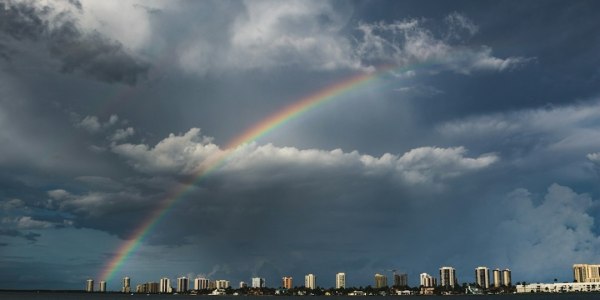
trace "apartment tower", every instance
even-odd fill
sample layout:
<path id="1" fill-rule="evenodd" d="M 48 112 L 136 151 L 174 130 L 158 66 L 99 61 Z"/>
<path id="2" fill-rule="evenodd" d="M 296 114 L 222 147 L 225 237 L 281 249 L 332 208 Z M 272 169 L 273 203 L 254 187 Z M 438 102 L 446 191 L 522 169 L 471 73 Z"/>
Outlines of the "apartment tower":
<path id="1" fill-rule="evenodd" d="M 188 291 L 189 287 L 189 282 L 188 278 L 184 277 L 179 277 L 177 280 L 177 292 L 180 293 L 184 293 Z"/>
<path id="2" fill-rule="evenodd" d="M 454 288 L 457 283 L 456 272 L 456 271 L 453 267 L 449 267 L 445 266 L 439 269 L 440 275 L 440 285 L 444 287 Z"/>
<path id="3" fill-rule="evenodd" d="M 495 288 L 500 288 L 498 287 L 502 286 L 501 272 L 498 268 L 494 269 L 492 273 L 493 273 L 493 284 Z"/>
<path id="4" fill-rule="evenodd" d="M 86 282 L 86 286 L 85 291 L 88 292 L 93 292 L 94 290 L 94 280 L 92 279 L 88 279 Z"/>
<path id="5" fill-rule="evenodd" d="M 510 287 L 512 283 L 511 272 L 511 270 L 509 269 L 504 269 L 502 272 L 502 284 L 505 286 Z"/>
<path id="6" fill-rule="evenodd" d="M 315 289 L 316 287 L 316 276 L 313 274 L 307 274 L 305 277 L 305 287 L 308 289 Z"/>
<path id="7" fill-rule="evenodd" d="M 169 278 L 163 277 L 165 278 L 161 278 L 159 282 L 159 293 L 170 293 L 172 292 Z"/>
<path id="8" fill-rule="evenodd" d="M 129 277 L 124 277 L 122 283 L 122 292 L 125 293 L 129 293 L 131 292 L 131 288 L 130 279 Z"/>
<path id="9" fill-rule="evenodd" d="M 374 279 L 375 277 L 375 288 L 383 288 L 388 286 L 387 283 L 387 278 L 385 275 L 379 274 L 375 274 Z"/>
<path id="10" fill-rule="evenodd" d="M 419 277 L 420 279 L 420 286 L 423 287 L 435 287 L 436 284 L 435 279 L 434 277 L 426 273 L 421 273 Z"/>
<path id="11" fill-rule="evenodd" d="M 293 287 L 293 278 L 291 276 L 287 276 L 282 278 L 282 287 L 285 289 L 292 289 Z"/>
<path id="12" fill-rule="evenodd" d="M 252 288 L 264 288 L 265 286 L 265 279 L 263 278 L 258 277 L 254 277 L 251 279 L 252 283 Z"/>
<path id="13" fill-rule="evenodd" d="M 490 278 L 489 277 L 489 268 L 481 266 L 475 268 L 475 281 L 478 286 L 485 289 L 489 289 Z"/>
<path id="14" fill-rule="evenodd" d="M 346 286 L 346 280 L 345 273 L 341 272 L 336 274 L 336 289 L 344 289 Z"/>

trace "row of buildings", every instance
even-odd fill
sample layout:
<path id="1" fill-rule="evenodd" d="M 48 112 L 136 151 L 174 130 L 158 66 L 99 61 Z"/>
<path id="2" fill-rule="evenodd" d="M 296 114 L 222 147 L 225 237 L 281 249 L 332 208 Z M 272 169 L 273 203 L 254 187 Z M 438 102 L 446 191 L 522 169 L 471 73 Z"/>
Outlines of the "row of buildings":
<path id="1" fill-rule="evenodd" d="M 185 293 L 191 290 L 199 291 L 204 290 L 226 289 L 231 287 L 230 281 L 226 280 L 210 280 L 202 277 L 193 279 L 193 289 L 190 285 L 190 280 L 186 277 L 178 277 L 174 287 L 169 278 L 161 278 L 159 282 L 150 282 L 138 284 L 134 290 L 131 285 L 131 279 L 128 277 L 123 278 L 121 290 L 124 293 Z M 439 282 L 441 287 L 453 288 L 458 285 L 458 280 L 456 276 L 456 270 L 452 267 L 443 266 L 439 270 Z M 503 270 L 495 269 L 493 271 L 494 287 L 507 286 L 511 286 L 511 272 L 508 268 Z M 482 288 L 487 289 L 490 287 L 490 270 L 486 267 L 477 267 L 475 270 L 475 277 L 477 285 Z M 432 288 L 438 286 L 438 279 L 426 273 L 420 274 L 420 286 L 424 288 Z M 399 288 L 404 287 L 408 287 L 408 275 L 403 273 L 399 274 L 394 271 L 392 287 Z M 308 274 L 304 276 L 304 287 L 307 289 L 318 289 L 317 276 L 313 274 Z M 388 287 L 388 279 L 386 275 L 380 274 L 375 274 L 374 279 L 374 288 L 379 289 Z M 335 274 L 335 289 L 346 289 L 346 274 L 342 272 Z M 251 288 L 266 288 L 266 282 L 264 278 L 258 277 L 252 277 L 251 282 Z M 284 289 L 292 289 L 294 286 L 294 279 L 290 276 L 283 277 L 281 286 Z M 86 283 L 86 292 L 94 292 L 94 279 L 88 279 Z M 99 288 L 99 292 L 106 292 L 106 281 L 100 281 Z M 248 284 L 243 281 L 239 283 L 239 288 L 247 288 Z"/>
<path id="2" fill-rule="evenodd" d="M 458 279 L 456 276 L 456 270 L 452 267 L 444 266 L 439 269 L 439 276 L 440 282 L 439 286 L 452 288 L 458 285 Z M 501 270 L 497 268 L 492 271 L 493 277 L 493 287 L 497 288 L 502 287 L 510 287 L 512 284 L 512 274 L 510 269 Z M 490 289 L 490 269 L 487 267 L 481 266 L 476 268 L 475 269 L 475 283 L 482 289 Z M 426 273 L 422 273 L 420 276 L 420 286 L 427 288 L 438 286 L 438 282 L 436 278 Z"/>

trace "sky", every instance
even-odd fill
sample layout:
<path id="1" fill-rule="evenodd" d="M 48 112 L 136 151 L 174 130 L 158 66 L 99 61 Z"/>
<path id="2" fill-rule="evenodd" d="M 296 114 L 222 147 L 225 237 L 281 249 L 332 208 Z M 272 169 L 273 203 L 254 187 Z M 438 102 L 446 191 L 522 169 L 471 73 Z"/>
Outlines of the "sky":
<path id="1" fill-rule="evenodd" d="M 473 282 L 474 267 L 511 268 L 514 282 L 572 281 L 573 263 L 600 263 L 600 25 L 598 1 L 76 1 L 0 1 L 0 289 L 83 289 L 87 278 L 101 279 L 109 268 L 108 290 L 119 290 L 121 277 L 130 276 L 133 284 L 183 276 L 230 280 L 234 286 L 255 276 L 265 277 L 267 286 L 279 287 L 283 276 L 293 276 L 295 285 L 302 285 L 304 274 L 315 273 L 318 286 L 333 287 L 336 272 L 346 272 L 348 286 L 374 285 L 374 273 L 391 274 L 392 268 L 408 274 L 410 286 L 418 285 L 418 274 L 425 272 L 437 276 L 440 266 L 455 266 L 459 282 Z M 236 144 L 236 138 L 295 103 L 357 76 L 370 78 L 252 138 Z M 129 240 L 138 243 L 115 269 L 109 266 Z M 205 166 L 216 156 L 224 159 L 206 174 Z"/>

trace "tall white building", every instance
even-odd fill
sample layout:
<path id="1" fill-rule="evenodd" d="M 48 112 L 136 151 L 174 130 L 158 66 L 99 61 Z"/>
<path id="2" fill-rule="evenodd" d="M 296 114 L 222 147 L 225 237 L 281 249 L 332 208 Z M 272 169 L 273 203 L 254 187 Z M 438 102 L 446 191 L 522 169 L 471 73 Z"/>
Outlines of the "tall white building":
<path id="1" fill-rule="evenodd" d="M 336 289 L 342 289 L 346 287 L 346 278 L 345 273 L 341 272 L 336 274 Z"/>
<path id="2" fill-rule="evenodd" d="M 494 287 L 496 288 L 500 288 L 498 287 L 502 286 L 501 271 L 497 268 L 493 270 L 493 275 Z"/>
<path id="3" fill-rule="evenodd" d="M 511 270 L 509 269 L 504 269 L 502 272 L 502 284 L 505 286 L 509 287 L 512 285 L 512 281 Z"/>
<path id="4" fill-rule="evenodd" d="M 426 273 L 421 273 L 420 276 L 420 286 L 425 287 L 433 287 L 436 285 L 434 277 Z"/>
<path id="5" fill-rule="evenodd" d="M 239 284 L 239 288 L 247 288 L 247 283 L 243 281 L 240 281 Z"/>
<path id="6" fill-rule="evenodd" d="M 163 277 L 165 278 L 161 278 L 159 284 L 159 293 L 172 293 L 172 290 L 169 278 Z"/>
<path id="7" fill-rule="evenodd" d="M 262 288 L 266 287 L 265 280 L 264 278 L 257 277 L 253 277 L 252 280 L 252 288 Z"/>
<path id="8" fill-rule="evenodd" d="M 456 272 L 456 271 L 453 267 L 449 267 L 445 266 L 439 269 L 440 273 L 440 286 L 454 288 L 457 283 Z"/>
<path id="9" fill-rule="evenodd" d="M 305 287 L 309 289 L 315 289 L 316 287 L 316 276 L 313 274 L 307 274 L 305 277 Z"/>
<path id="10" fill-rule="evenodd" d="M 188 291 L 189 287 L 189 282 L 188 278 L 184 277 L 181 277 L 177 279 L 177 292 L 180 293 L 184 293 Z"/>
<path id="11" fill-rule="evenodd" d="M 86 287 L 85 291 L 88 292 L 93 292 L 94 290 L 94 280 L 92 279 L 88 279 L 86 282 Z"/>
<path id="12" fill-rule="evenodd" d="M 209 288 L 209 280 L 205 278 L 196 278 L 194 281 L 194 288 L 197 290 L 204 290 Z"/>
<path id="13" fill-rule="evenodd" d="M 489 268 L 481 266 L 480 266 L 476 268 L 475 269 L 475 281 L 478 286 L 485 289 L 489 289 L 489 281 L 490 283 L 489 276 Z"/>
<path id="14" fill-rule="evenodd" d="M 100 281 L 99 286 L 99 291 L 102 292 L 106 292 L 106 281 Z"/>

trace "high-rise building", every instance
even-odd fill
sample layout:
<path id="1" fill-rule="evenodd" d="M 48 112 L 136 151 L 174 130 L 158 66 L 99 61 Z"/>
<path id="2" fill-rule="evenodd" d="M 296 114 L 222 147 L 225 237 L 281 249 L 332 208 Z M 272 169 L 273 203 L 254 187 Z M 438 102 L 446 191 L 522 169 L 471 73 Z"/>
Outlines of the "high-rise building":
<path id="1" fill-rule="evenodd" d="M 99 286 L 99 291 L 102 292 L 106 292 L 106 281 L 100 281 Z"/>
<path id="2" fill-rule="evenodd" d="M 307 274 L 305 277 L 305 287 L 308 289 L 316 289 L 316 276 L 313 274 Z"/>
<path id="3" fill-rule="evenodd" d="M 454 288 L 458 281 L 456 277 L 456 271 L 453 267 L 449 267 L 445 266 L 439 269 L 440 273 L 440 286 L 452 288 Z"/>
<path id="4" fill-rule="evenodd" d="M 408 285 L 408 275 L 404 273 L 400 273 L 402 274 L 394 274 L 394 287 L 407 287 Z"/>
<path id="5" fill-rule="evenodd" d="M 169 278 L 163 277 L 165 278 L 161 278 L 159 284 L 160 282 L 159 291 L 161 293 L 171 293 L 172 291 L 170 280 Z"/>
<path id="6" fill-rule="evenodd" d="M 342 289 L 346 288 L 346 278 L 345 273 L 341 272 L 336 274 L 336 289 Z"/>
<path id="7" fill-rule="evenodd" d="M 512 284 L 511 270 L 509 269 L 504 269 L 502 272 L 502 284 L 505 286 L 510 287 Z"/>
<path id="8" fill-rule="evenodd" d="M 184 277 L 179 277 L 177 280 L 177 292 L 180 293 L 184 293 L 188 291 L 189 287 L 189 282 L 188 278 Z"/>
<path id="9" fill-rule="evenodd" d="M 501 271 L 497 268 L 493 270 L 493 276 L 494 286 L 495 288 L 499 288 L 501 285 L 502 287 Z"/>
<path id="10" fill-rule="evenodd" d="M 385 275 L 379 274 L 375 274 L 374 279 L 375 277 L 375 288 L 383 288 L 388 286 L 387 283 L 387 278 Z"/>
<path id="11" fill-rule="evenodd" d="M 230 287 L 230 282 L 226 280 L 217 280 L 215 281 L 216 285 L 216 288 L 219 289 L 226 289 Z"/>
<path id="12" fill-rule="evenodd" d="M 216 281 L 210 280 L 208 282 L 208 288 L 209 290 L 213 290 L 217 288 L 216 285 Z"/>
<path id="13" fill-rule="evenodd" d="M 253 277 L 252 280 L 252 288 L 262 288 L 266 287 L 265 279 L 263 278 L 257 277 Z"/>
<path id="14" fill-rule="evenodd" d="M 131 287 L 130 278 L 128 277 L 124 277 L 123 279 L 122 292 L 125 293 L 130 293 L 131 291 Z"/>
<path id="15" fill-rule="evenodd" d="M 159 293 L 159 289 L 160 287 L 159 282 L 148 282 L 147 284 L 146 282 L 147 288 L 147 289 L 146 293 L 155 294 Z"/>
<path id="16" fill-rule="evenodd" d="M 94 290 L 94 280 L 92 279 L 88 279 L 86 282 L 86 287 L 85 291 L 88 292 L 93 292 Z"/>
<path id="17" fill-rule="evenodd" d="M 420 286 L 425 287 L 435 287 L 436 283 L 435 281 L 436 281 L 434 277 L 426 273 L 421 273 L 420 276 Z"/>
<path id="18" fill-rule="evenodd" d="M 248 286 L 246 282 L 242 281 L 240 281 L 239 284 L 239 288 L 247 288 Z"/>
<path id="19" fill-rule="evenodd" d="M 194 288 L 197 290 L 204 290 L 209 288 L 209 280 L 205 278 L 196 278 L 194 281 Z"/>
<path id="20" fill-rule="evenodd" d="M 157 282 L 148 282 L 146 283 L 137 285 L 136 288 L 136 293 L 155 294 L 159 292 L 159 283 Z"/>
<path id="21" fill-rule="evenodd" d="M 489 289 L 489 281 L 490 283 L 489 276 L 489 267 L 480 266 L 476 268 L 475 269 L 475 281 L 478 286 L 485 289 Z"/>
<path id="22" fill-rule="evenodd" d="M 288 276 L 282 278 L 282 287 L 285 289 L 292 289 L 293 285 L 293 281 L 292 277 Z"/>
<path id="23" fill-rule="evenodd" d="M 596 264 L 573 264 L 574 282 L 600 282 L 600 265 Z"/>

